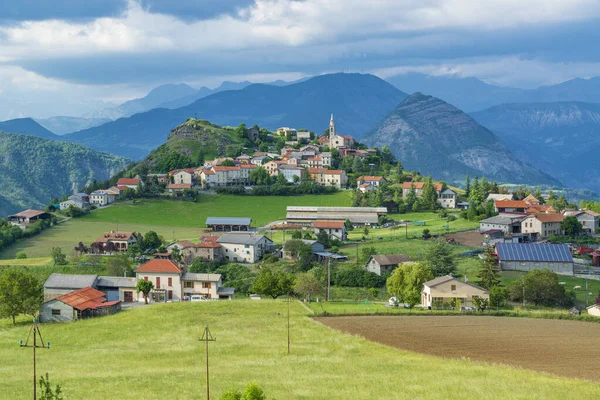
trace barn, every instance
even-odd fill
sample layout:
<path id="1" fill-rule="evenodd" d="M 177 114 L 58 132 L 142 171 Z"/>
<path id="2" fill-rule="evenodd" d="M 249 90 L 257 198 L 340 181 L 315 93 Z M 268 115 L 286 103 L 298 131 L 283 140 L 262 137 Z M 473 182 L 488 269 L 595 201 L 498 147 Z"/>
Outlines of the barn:
<path id="1" fill-rule="evenodd" d="M 206 227 L 211 229 L 216 232 L 246 232 L 250 230 L 251 222 L 251 218 L 221 217 L 208 217 L 206 220 Z"/>
<path id="2" fill-rule="evenodd" d="M 40 322 L 66 322 L 93 317 L 112 314 L 121 310 L 121 303 L 119 300 L 107 302 L 104 293 L 89 286 L 58 297 L 42 304 L 40 315 Z"/>
<path id="3" fill-rule="evenodd" d="M 544 244 L 522 243 L 498 243 L 496 247 L 500 268 L 504 270 L 530 271 L 536 269 L 548 269 L 562 275 L 573 275 L 573 259 L 569 247 L 565 244 Z"/>

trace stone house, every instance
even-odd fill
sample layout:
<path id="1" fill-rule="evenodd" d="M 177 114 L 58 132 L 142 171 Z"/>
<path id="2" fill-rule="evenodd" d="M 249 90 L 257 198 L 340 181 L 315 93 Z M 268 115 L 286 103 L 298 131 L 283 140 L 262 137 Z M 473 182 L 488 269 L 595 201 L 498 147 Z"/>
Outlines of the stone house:
<path id="1" fill-rule="evenodd" d="M 458 207 L 456 207 L 457 199 L 458 197 L 456 192 L 451 189 L 448 188 L 440 193 L 437 202 L 442 208 L 447 209 L 454 209 Z"/>
<path id="2" fill-rule="evenodd" d="M 109 231 L 111 232 L 106 232 L 103 236 L 95 241 L 97 243 L 101 243 L 105 248 L 108 243 L 112 243 L 116 251 L 125 252 L 130 245 L 137 243 L 143 239 L 142 234 L 135 232 L 123 232 Z"/>
<path id="3" fill-rule="evenodd" d="M 322 168 L 310 168 L 308 171 L 311 178 L 315 182 L 321 185 L 328 186 L 333 186 L 340 189 L 346 186 L 347 182 L 347 176 L 345 170 L 329 170 Z"/>
<path id="4" fill-rule="evenodd" d="M 600 214 L 597 213 L 590 210 L 567 210 L 563 213 L 565 217 L 570 216 L 575 216 L 582 225 L 585 232 L 589 234 L 593 234 L 597 232 L 599 228 Z"/>

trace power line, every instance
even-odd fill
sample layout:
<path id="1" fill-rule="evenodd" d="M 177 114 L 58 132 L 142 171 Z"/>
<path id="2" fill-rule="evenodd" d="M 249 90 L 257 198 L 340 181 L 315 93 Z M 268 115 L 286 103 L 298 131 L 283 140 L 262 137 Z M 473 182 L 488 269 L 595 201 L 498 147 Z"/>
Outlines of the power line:
<path id="1" fill-rule="evenodd" d="M 32 327 L 31 327 L 24 345 L 22 339 L 19 343 L 20 347 L 25 347 L 33 349 L 33 399 L 36 400 L 37 398 L 37 391 L 36 356 L 36 349 L 41 348 L 50 349 L 50 342 L 44 343 L 43 339 L 35 318 L 34 317 L 33 322 Z M 41 346 L 37 344 L 37 337 L 39 336 L 41 342 Z M 29 340 L 32 335 L 33 337 L 33 342 L 30 346 Z"/>
<path id="2" fill-rule="evenodd" d="M 206 324 L 205 329 L 202 335 L 198 340 L 206 342 L 206 400 L 210 400 L 209 375 L 209 348 L 208 343 L 211 341 L 216 341 L 216 337 L 211 334 L 208 324 Z"/>

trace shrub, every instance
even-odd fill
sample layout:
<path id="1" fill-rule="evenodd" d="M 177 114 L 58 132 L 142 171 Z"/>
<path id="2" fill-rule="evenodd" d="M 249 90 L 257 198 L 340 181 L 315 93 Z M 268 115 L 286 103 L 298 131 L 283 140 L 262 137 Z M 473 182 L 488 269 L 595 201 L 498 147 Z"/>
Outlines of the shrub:
<path id="1" fill-rule="evenodd" d="M 27 259 L 27 256 L 25 252 L 23 251 L 21 251 L 16 254 L 16 259 Z"/>

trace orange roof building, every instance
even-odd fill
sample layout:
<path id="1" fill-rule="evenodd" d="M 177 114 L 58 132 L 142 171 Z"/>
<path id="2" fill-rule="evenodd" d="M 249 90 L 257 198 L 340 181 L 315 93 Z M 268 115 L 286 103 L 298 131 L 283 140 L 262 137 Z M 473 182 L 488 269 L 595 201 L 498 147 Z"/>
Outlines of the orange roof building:
<path id="1" fill-rule="evenodd" d="M 136 273 L 151 273 L 174 274 L 180 274 L 182 271 L 180 267 L 172 261 L 167 259 L 152 259 L 135 270 Z"/>
<path id="2" fill-rule="evenodd" d="M 340 229 L 344 228 L 344 221 L 338 221 L 322 220 L 318 220 L 320 221 L 315 221 L 314 226 L 315 228 L 320 229 Z"/>
<path id="3" fill-rule="evenodd" d="M 115 313 L 121 309 L 121 302 L 117 300 L 109 302 L 105 301 L 105 293 L 88 286 L 58 297 L 42 304 L 40 312 L 40 322 L 64 322 L 104 315 Z"/>

